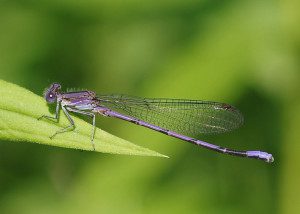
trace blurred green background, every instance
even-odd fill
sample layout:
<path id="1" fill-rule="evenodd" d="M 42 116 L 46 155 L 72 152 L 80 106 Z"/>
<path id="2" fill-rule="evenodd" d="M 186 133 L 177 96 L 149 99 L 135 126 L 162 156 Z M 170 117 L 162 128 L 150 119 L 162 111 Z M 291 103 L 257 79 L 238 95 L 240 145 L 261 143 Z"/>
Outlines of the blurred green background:
<path id="1" fill-rule="evenodd" d="M 263 150 L 272 153 L 276 159 L 272 165 L 260 161 L 221 155 L 134 125 L 114 119 L 97 117 L 97 126 L 124 139 L 169 155 L 169 159 L 101 154 L 47 146 L 30 143 L 0 142 L 0 213 L 177 213 L 300 213 L 300 169 L 299 165 L 300 91 L 300 26 L 300 2 L 295 0 L 271 1 L 242 1 L 146 0 L 142 1 L 134 0 L 121 1 L 97 0 L 74 1 L 68 0 L 0 0 L 0 78 L 22 86 L 41 95 L 45 87 L 54 81 L 60 82 L 64 88 L 86 88 L 102 93 L 122 93 L 146 97 L 163 97 L 213 100 L 233 104 L 241 110 L 245 117 L 245 125 L 240 129 L 228 134 L 213 136 L 197 136 L 202 140 L 237 149 Z"/>

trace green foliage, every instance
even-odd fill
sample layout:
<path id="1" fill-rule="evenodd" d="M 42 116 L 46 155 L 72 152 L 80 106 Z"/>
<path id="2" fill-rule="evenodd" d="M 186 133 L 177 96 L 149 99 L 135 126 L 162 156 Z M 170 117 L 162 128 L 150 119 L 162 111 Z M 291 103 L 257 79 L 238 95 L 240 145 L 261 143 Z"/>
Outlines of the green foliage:
<path id="1" fill-rule="evenodd" d="M 47 106 L 45 102 L 42 98 L 27 90 L 16 85 L 0 80 L 0 92 L 1 96 L 0 103 L 0 139 L 14 141 L 21 141 L 34 142 L 49 145 L 70 148 L 85 150 L 93 150 L 90 140 L 92 126 L 88 123 L 74 117 L 74 121 L 76 126 L 75 130 L 58 135 L 54 138 L 50 140 L 49 136 L 59 129 L 60 129 L 69 125 L 66 117 L 61 111 L 59 123 L 53 122 L 45 119 L 43 120 L 38 120 L 36 119 L 42 115 L 49 114 Z M 118 154 L 167 157 L 158 153 L 131 143 L 109 134 L 99 129 L 96 129 L 95 141 L 95 150 L 98 152 Z"/>

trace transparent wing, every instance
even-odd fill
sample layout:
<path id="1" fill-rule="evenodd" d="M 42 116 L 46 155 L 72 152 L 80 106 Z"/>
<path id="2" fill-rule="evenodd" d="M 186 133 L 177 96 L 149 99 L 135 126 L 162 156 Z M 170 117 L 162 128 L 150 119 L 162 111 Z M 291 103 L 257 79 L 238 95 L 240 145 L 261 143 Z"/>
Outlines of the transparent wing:
<path id="1" fill-rule="evenodd" d="M 243 116 L 236 108 L 230 105 L 222 103 L 207 101 L 176 99 L 162 99 L 158 98 L 152 99 L 135 97 L 131 97 L 126 95 L 99 95 L 97 98 L 99 105 L 129 116 L 131 116 L 157 126 L 183 134 L 189 135 L 208 134 L 216 134 L 230 131 L 241 126 L 243 122 Z"/>

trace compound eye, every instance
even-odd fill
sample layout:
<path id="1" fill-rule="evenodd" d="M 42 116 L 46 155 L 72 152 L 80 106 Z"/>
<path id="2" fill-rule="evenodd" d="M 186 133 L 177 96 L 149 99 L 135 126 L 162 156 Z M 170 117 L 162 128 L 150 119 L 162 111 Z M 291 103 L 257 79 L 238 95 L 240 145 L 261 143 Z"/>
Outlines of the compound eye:
<path id="1" fill-rule="evenodd" d="M 56 96 L 53 92 L 49 92 L 51 93 L 48 93 L 46 97 L 46 101 L 49 103 L 51 103 L 55 102 L 56 98 Z"/>

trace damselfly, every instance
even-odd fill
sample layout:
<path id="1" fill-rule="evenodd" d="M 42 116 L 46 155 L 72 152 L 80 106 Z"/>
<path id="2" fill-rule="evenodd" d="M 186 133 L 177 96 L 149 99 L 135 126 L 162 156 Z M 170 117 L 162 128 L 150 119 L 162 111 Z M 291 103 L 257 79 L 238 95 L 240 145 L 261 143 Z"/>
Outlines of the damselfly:
<path id="1" fill-rule="evenodd" d="M 96 114 L 105 116 L 118 118 L 162 133 L 220 153 L 243 157 L 259 159 L 269 163 L 274 161 L 272 154 L 261 151 L 242 151 L 234 150 L 205 142 L 188 136 L 189 135 L 220 133 L 227 132 L 237 128 L 243 124 L 243 116 L 236 108 L 231 105 L 217 102 L 194 100 L 178 99 L 161 99 L 157 98 L 151 99 L 135 97 L 123 95 L 97 95 L 92 91 L 61 92 L 61 85 L 57 83 L 53 83 L 44 93 L 45 100 L 49 103 L 56 103 L 56 111 L 54 117 L 43 115 L 38 119 L 46 118 L 58 121 L 60 107 L 63 111 L 69 120 L 70 125 L 56 132 L 50 137 L 51 139 L 58 134 L 73 130 L 75 128 L 75 124 L 69 112 L 73 112 L 91 117 L 93 126 L 91 137 L 91 142 L 93 149 L 95 149 L 94 142 Z"/>

